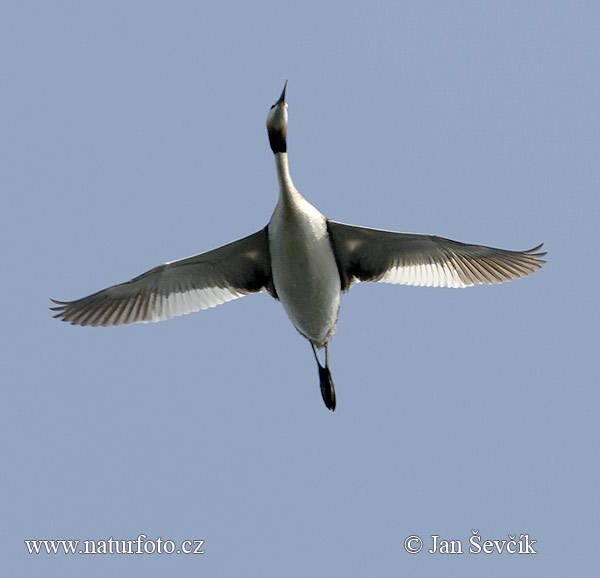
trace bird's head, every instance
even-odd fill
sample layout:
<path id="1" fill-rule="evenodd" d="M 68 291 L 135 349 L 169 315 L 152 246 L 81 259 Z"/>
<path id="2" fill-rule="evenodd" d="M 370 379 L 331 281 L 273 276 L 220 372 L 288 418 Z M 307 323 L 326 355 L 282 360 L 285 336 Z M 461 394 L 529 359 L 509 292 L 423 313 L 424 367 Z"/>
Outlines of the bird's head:
<path id="1" fill-rule="evenodd" d="M 287 152 L 287 138 L 288 106 L 285 99 L 286 98 L 287 80 L 280 97 L 272 106 L 267 117 L 267 127 L 270 145 L 274 154 Z"/>

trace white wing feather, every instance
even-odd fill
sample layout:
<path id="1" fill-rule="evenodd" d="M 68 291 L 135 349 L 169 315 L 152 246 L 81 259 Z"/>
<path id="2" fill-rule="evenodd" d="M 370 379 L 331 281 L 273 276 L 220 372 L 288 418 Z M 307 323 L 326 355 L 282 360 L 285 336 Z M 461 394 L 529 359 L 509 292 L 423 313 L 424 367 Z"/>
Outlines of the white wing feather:
<path id="1" fill-rule="evenodd" d="M 356 281 L 372 281 L 405 285 L 461 288 L 477 284 L 500 283 L 531 274 L 546 262 L 541 258 L 547 253 L 538 251 L 542 245 L 526 251 L 512 251 L 484 246 L 461 243 L 433 235 L 418 235 L 358 227 L 330 221 L 328 225 L 345 291 Z"/>
<path id="2" fill-rule="evenodd" d="M 52 300 L 58 307 L 51 308 L 58 313 L 54 317 L 76 325 L 113 326 L 141 322 L 160 321 L 215 306 L 251 293 L 271 289 L 272 285 L 267 233 L 264 229 L 252 235 L 206 253 L 166 263 L 124 283 L 118 284 L 78 300 L 68 302 Z"/>

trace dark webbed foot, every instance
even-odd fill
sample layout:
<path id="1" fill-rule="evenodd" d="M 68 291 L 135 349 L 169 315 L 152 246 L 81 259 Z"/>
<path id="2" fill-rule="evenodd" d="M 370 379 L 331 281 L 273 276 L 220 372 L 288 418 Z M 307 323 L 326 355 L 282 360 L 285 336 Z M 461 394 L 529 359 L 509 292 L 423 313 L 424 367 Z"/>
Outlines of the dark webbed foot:
<path id="1" fill-rule="evenodd" d="M 330 370 L 326 367 L 322 367 L 319 363 L 318 370 L 319 368 L 320 386 L 323 400 L 326 406 L 329 410 L 334 411 L 336 406 L 336 398 L 334 385 Z"/>
<path id="2" fill-rule="evenodd" d="M 317 355 L 315 347 L 311 342 L 314 356 L 317 362 L 319 373 L 320 383 L 320 387 L 324 403 L 329 410 L 334 411 L 336 407 L 336 398 L 334 385 L 330 370 L 329 369 L 329 358 L 328 343 L 325 344 L 325 366 L 322 365 Z"/>

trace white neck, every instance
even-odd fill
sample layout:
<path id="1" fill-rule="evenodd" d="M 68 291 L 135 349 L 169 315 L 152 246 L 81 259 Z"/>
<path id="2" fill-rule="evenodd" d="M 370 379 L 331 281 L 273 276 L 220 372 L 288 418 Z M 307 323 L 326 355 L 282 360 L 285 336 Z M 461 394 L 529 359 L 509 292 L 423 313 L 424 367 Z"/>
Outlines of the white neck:
<path id="1" fill-rule="evenodd" d="M 303 198 L 294 185 L 289 170 L 288 157 L 287 152 L 280 152 L 275 155 L 276 167 L 280 190 L 280 200 L 287 204 L 296 204 Z"/>

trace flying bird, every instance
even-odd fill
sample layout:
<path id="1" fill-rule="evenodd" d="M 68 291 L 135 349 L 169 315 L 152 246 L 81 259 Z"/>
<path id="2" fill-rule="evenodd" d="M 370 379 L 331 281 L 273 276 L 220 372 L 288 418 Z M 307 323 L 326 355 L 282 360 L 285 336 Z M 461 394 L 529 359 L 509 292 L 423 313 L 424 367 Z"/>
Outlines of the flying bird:
<path id="1" fill-rule="evenodd" d="M 525 251 L 513 251 L 463 243 L 432 235 L 402 233 L 354 226 L 330 220 L 300 194 L 290 176 L 287 147 L 288 105 L 286 101 L 287 80 L 281 94 L 268 113 L 266 124 L 270 146 L 274 155 L 279 187 L 278 203 L 266 227 L 246 237 L 202 254 L 165 263 L 137 277 L 74 301 L 53 300 L 57 318 L 75 325 L 116 326 L 139 322 L 160 321 L 215 306 L 246 295 L 265 291 L 280 301 L 293 325 L 310 343 L 318 368 L 322 398 L 328 410 L 335 411 L 336 398 L 329 360 L 329 341 L 336 329 L 341 295 L 357 282 L 371 281 L 404 285 L 460 288 L 480 284 L 500 283 L 531 274 L 544 263 L 541 245 Z"/>

